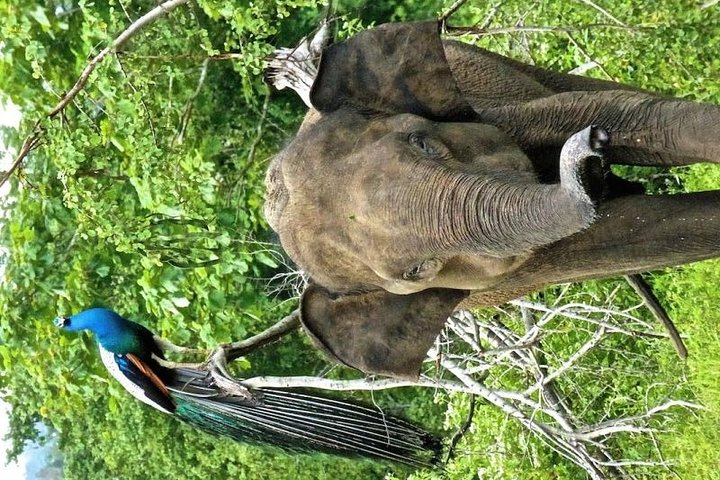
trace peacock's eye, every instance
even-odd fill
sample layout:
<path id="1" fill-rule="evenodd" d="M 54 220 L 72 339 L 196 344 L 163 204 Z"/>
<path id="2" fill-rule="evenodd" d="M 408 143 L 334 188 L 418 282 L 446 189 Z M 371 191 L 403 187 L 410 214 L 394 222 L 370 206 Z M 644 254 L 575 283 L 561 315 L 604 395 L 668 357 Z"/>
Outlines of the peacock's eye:
<path id="1" fill-rule="evenodd" d="M 57 327 L 62 328 L 68 327 L 70 324 L 70 317 L 60 316 L 54 320 L 54 323 Z"/>

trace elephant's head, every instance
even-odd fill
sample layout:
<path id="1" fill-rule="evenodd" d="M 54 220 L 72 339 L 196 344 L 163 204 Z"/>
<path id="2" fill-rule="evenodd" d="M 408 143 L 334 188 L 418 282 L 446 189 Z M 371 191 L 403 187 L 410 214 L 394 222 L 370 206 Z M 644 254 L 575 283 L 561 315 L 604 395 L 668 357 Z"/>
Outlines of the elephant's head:
<path id="1" fill-rule="evenodd" d="M 589 250 L 604 242 L 608 260 L 619 246 L 617 237 L 602 239 L 605 227 L 584 233 L 592 224 L 617 220 L 618 236 L 639 227 L 622 224 L 625 215 L 597 212 L 597 199 L 607 188 L 597 150 L 611 140 L 616 159 L 665 158 L 662 144 L 656 150 L 627 153 L 624 143 L 641 143 L 621 130 L 642 125 L 612 102 L 625 99 L 629 109 L 642 104 L 665 108 L 657 99 L 616 84 L 553 74 L 483 52 L 482 61 L 463 56 L 463 47 L 442 44 L 434 23 L 379 26 L 325 50 L 309 97 L 314 107 L 294 140 L 273 160 L 267 175 L 266 216 L 288 254 L 311 277 L 312 285 L 303 295 L 301 309 L 303 325 L 316 343 L 335 359 L 364 371 L 406 377 L 417 376 L 422 359 L 452 310 L 470 294 L 487 295 L 486 304 L 507 300 L 542 284 L 610 273 L 602 259 L 595 270 L 583 265 Z M 577 258 L 566 261 L 570 273 L 562 274 L 558 260 L 543 263 L 543 258 L 557 257 L 556 246 L 575 238 L 566 249 L 579 248 Z M 494 75 L 513 74 L 526 79 L 505 90 Z M 631 270 L 659 263 L 636 261 L 614 270 Z M 554 172 L 551 179 L 538 180 L 537 169 Z M 643 130 L 645 146 L 651 145 L 653 132 Z M 602 128 L 589 127 L 596 120 L 611 131 L 610 139 Z M 546 96 L 557 94 L 558 101 L 543 103 Z M 525 115 L 536 123 L 526 125 L 522 121 Z"/>
<path id="2" fill-rule="evenodd" d="M 368 118 L 350 109 L 342 109 L 328 114 L 302 132 L 273 162 L 267 176 L 268 197 L 266 215 L 289 255 L 322 286 L 337 292 L 382 289 L 401 296 L 431 288 L 489 290 L 528 258 L 533 248 L 557 241 L 587 227 L 594 219 L 594 206 L 586 187 L 592 184 L 588 160 L 597 157 L 595 146 L 603 143 L 603 131 L 590 128 L 570 138 L 561 156 L 562 180 L 559 184 L 539 184 L 528 159 L 509 137 L 493 126 L 469 122 L 435 122 L 413 114 L 402 113 Z"/>
<path id="3" fill-rule="evenodd" d="M 597 148 L 606 140 L 601 130 L 589 128 L 568 140 L 561 156 L 561 183 L 539 184 L 529 159 L 508 135 L 493 126 L 471 121 L 473 114 L 455 86 L 436 33 L 434 49 L 423 46 L 421 52 L 408 51 L 419 26 L 413 25 L 404 30 L 379 28 L 357 37 L 326 52 L 311 98 L 320 112 L 274 160 L 267 175 L 266 215 L 289 255 L 311 276 L 316 285 L 304 294 L 302 316 L 308 332 L 342 361 L 367 371 L 416 375 L 422 358 L 447 317 L 468 290 L 490 290 L 530 257 L 532 250 L 578 232 L 593 222 L 594 208 L 589 190 Z M 377 67 L 362 76 L 363 85 L 371 85 L 379 97 L 377 105 L 354 105 L 351 84 L 346 92 L 338 91 L 339 80 L 324 72 L 333 68 L 333 59 L 345 59 L 350 54 Z M 343 323 L 340 342 L 324 337 L 328 322 Z M 418 73 L 418 60 L 434 66 L 432 83 Z M 399 341 L 408 344 L 406 349 L 397 348 Z"/>

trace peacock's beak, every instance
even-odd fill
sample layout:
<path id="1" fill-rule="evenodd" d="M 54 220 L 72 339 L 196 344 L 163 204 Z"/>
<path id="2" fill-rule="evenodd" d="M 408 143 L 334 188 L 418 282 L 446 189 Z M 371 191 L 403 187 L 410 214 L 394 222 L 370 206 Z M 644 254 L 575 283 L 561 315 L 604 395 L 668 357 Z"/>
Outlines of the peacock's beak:
<path id="1" fill-rule="evenodd" d="M 56 327 L 61 328 L 65 327 L 67 325 L 69 318 L 64 316 L 60 316 L 56 318 L 55 318 L 53 322 Z"/>

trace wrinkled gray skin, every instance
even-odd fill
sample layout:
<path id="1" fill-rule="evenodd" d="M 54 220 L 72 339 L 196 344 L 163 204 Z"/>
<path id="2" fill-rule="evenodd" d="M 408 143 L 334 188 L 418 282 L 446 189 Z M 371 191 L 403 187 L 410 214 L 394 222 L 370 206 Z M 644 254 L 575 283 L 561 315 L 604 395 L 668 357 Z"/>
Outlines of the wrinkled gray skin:
<path id="1" fill-rule="evenodd" d="M 549 284 L 616 276 L 720 256 L 720 192 L 710 192 L 665 196 L 645 196 L 639 186 L 608 174 L 605 163 L 641 165 L 677 165 L 720 160 L 720 107 L 667 98 L 619 84 L 546 71 L 468 45 L 440 41 L 435 23 L 384 25 L 325 50 L 310 97 L 316 111 L 311 111 L 296 138 L 275 158 L 267 174 L 266 216 L 288 254 L 313 280 L 300 302 L 303 325 L 317 345 L 334 359 L 366 372 L 403 377 L 417 377 L 422 359 L 450 313 L 461 304 L 498 304 Z"/>

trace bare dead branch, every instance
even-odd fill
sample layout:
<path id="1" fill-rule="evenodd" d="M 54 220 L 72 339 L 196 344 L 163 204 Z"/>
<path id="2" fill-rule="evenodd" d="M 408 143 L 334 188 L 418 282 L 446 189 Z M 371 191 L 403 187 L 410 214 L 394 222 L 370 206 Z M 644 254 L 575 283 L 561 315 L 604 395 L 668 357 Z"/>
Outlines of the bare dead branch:
<path id="1" fill-rule="evenodd" d="M 601 320 L 589 317 L 573 310 L 578 308 L 588 312 L 606 314 L 611 314 L 633 320 L 638 320 L 625 312 L 614 312 L 605 308 L 595 307 L 583 304 L 573 303 L 563 305 L 557 308 L 552 308 L 541 304 L 529 302 L 524 300 L 514 300 L 509 303 L 518 306 L 526 306 L 538 310 L 547 314 L 538 322 L 538 326 L 542 327 L 559 315 L 597 325 L 606 327 L 609 333 L 621 333 L 633 337 L 656 338 L 668 338 L 670 335 L 654 332 L 627 328 Z"/>
<path id="2" fill-rule="evenodd" d="M 612 427 L 630 425 L 649 418 L 669 409 L 679 407 L 688 409 L 703 410 L 704 406 L 695 403 L 679 400 L 672 400 L 652 408 L 642 414 L 609 420 L 587 428 L 579 429 L 579 433 L 590 433 L 595 432 Z"/>
<path id="3" fill-rule="evenodd" d="M 314 377 L 310 376 L 276 377 L 270 376 L 260 376 L 242 380 L 242 384 L 252 388 L 296 388 L 317 389 L 337 391 L 375 391 L 403 387 L 424 387 L 462 393 L 472 393 L 470 389 L 461 383 L 445 380 L 422 377 L 417 380 L 402 380 L 387 378 L 378 379 L 368 378 L 353 380 L 340 380 Z"/>
<path id="4" fill-rule="evenodd" d="M 570 41 L 583 55 L 587 60 L 594 63 L 606 77 L 606 78 L 610 80 L 615 81 L 616 79 L 611 76 L 609 72 L 605 69 L 603 65 L 588 54 L 584 47 L 581 46 L 579 42 L 578 43 L 570 32 L 566 32 L 566 35 Z"/>
<path id="5" fill-rule="evenodd" d="M 541 379 L 539 383 L 530 388 L 525 391 L 525 395 L 529 395 L 543 386 L 548 384 L 574 366 L 578 360 L 594 348 L 603 338 L 606 332 L 605 327 L 600 326 L 590 338 L 579 348 L 559 367 L 548 375 Z"/>
<path id="6" fill-rule="evenodd" d="M 672 407 L 695 408 L 700 406 L 682 401 L 674 400 L 632 416 L 608 419 L 601 422 L 584 423 L 582 413 L 574 412 L 564 401 L 565 396 L 558 382 L 572 376 L 574 371 L 579 371 L 580 359 L 597 348 L 608 335 L 626 335 L 637 338 L 656 338 L 655 334 L 647 331 L 651 326 L 630 314 L 639 307 L 621 311 L 575 303 L 546 306 L 516 300 L 517 313 L 510 308 L 497 309 L 505 315 L 515 316 L 515 323 L 524 326 L 525 336 L 515 333 L 500 318 L 476 319 L 480 334 L 473 329 L 470 314 L 457 312 L 450 320 L 447 331 L 462 343 L 459 349 L 453 348 L 453 341 L 448 337 L 437 342 L 446 350 L 429 362 L 438 362 L 472 392 L 494 405 L 521 424 L 558 452 L 584 469 L 591 478 L 636 478 L 628 467 L 651 466 L 669 469 L 667 462 L 660 455 L 658 461 L 645 459 L 617 458 L 618 451 L 613 439 L 618 435 L 640 435 L 651 437 L 657 430 L 649 423 L 658 415 Z M 559 366 L 550 371 L 540 341 L 545 336 L 554 334 L 550 324 L 564 317 L 573 319 L 577 327 L 592 332 L 588 339 L 559 361 Z M 472 383 L 474 371 L 493 378 L 510 371 L 530 373 L 536 381 L 518 390 L 497 387 L 485 387 L 476 380 Z M 487 355 L 487 343 L 496 349 L 508 349 L 500 355 Z M 529 347 L 521 344 L 531 337 L 538 340 Z M 508 352 L 513 352 L 511 362 L 507 363 Z M 467 346 L 472 346 L 473 353 L 467 353 Z M 535 319 L 535 313 L 542 313 L 541 318 Z M 436 347 L 435 354 L 440 354 Z"/>
<path id="7" fill-rule="evenodd" d="M 476 394 L 482 397 L 489 402 L 499 408 L 510 417 L 518 421 L 525 427 L 545 440 L 559 453 L 585 469 L 593 480 L 602 480 L 606 478 L 603 473 L 593 462 L 588 460 L 581 452 L 565 439 L 552 433 L 553 429 L 542 423 L 534 420 L 522 411 L 504 400 L 493 391 L 476 382 L 471 376 L 467 375 L 461 367 L 446 358 L 442 357 L 440 361 L 445 369 L 449 371 Z M 437 357 L 437 352 L 431 351 L 430 355 Z"/>
<path id="8" fill-rule="evenodd" d="M 228 52 L 210 55 L 204 54 L 183 54 L 161 55 L 142 55 L 133 53 L 133 52 L 122 51 L 117 53 L 117 55 L 125 59 L 140 60 L 172 62 L 183 60 L 194 62 L 204 62 L 205 60 L 214 61 L 241 60 L 246 56 L 241 53 Z"/>

